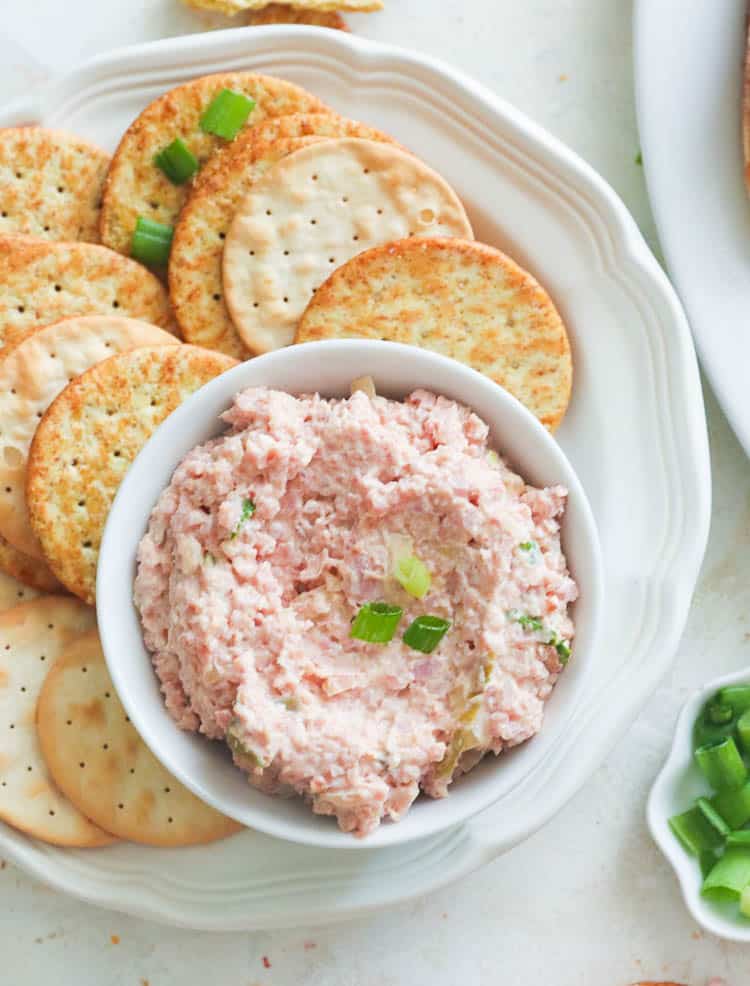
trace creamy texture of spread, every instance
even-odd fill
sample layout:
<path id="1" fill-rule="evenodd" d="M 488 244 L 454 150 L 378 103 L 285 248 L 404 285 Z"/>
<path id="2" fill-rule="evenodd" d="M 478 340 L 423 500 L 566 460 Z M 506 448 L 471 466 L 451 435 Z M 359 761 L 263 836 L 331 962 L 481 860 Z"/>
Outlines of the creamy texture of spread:
<path id="1" fill-rule="evenodd" d="M 497 753 L 534 735 L 541 728 L 544 704 L 568 656 L 574 630 L 567 608 L 578 594 L 561 549 L 559 528 L 567 491 L 531 488 L 488 448 L 488 426 L 464 406 L 422 390 L 399 402 L 358 392 L 346 400 L 300 397 L 261 388 L 241 392 L 225 415 L 228 432 L 188 453 L 158 502 L 139 548 L 135 598 L 169 711 L 181 727 L 227 741 L 237 764 L 247 771 L 251 783 L 270 793 L 294 791 L 309 799 L 315 812 L 335 815 L 342 829 L 365 836 L 385 818 L 399 820 L 420 792 L 443 797 L 451 781 L 490 751 Z M 350 638 L 351 623 L 363 605 L 378 601 L 403 607 L 403 617 L 390 644 L 369 643 Z M 450 629 L 430 655 L 410 648 L 401 638 L 412 620 L 426 613 L 450 621 Z M 395 559 L 406 552 L 418 558 L 431 574 L 431 588 L 421 600 L 410 596 L 393 576 Z"/>

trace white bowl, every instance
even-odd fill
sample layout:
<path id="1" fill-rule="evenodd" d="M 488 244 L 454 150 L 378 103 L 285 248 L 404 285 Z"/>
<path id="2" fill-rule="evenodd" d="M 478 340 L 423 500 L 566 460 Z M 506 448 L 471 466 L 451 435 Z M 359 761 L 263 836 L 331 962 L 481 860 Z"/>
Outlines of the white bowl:
<path id="1" fill-rule="evenodd" d="M 97 582 L 97 616 L 103 647 L 112 678 L 130 718 L 151 750 L 178 779 L 205 801 L 247 826 L 301 844 L 341 848 L 370 848 L 393 845 L 440 832 L 465 820 L 509 792 L 517 781 L 545 755 L 546 746 L 533 740 L 502 758 L 489 757 L 452 787 L 449 797 L 438 801 L 421 798 L 399 824 L 385 824 L 364 841 L 340 832 L 332 819 L 314 816 L 302 799 L 273 798 L 254 790 L 231 761 L 224 745 L 178 729 L 165 709 L 132 599 L 136 550 L 155 502 L 188 450 L 226 429 L 218 417 L 239 390 L 259 384 L 296 393 L 319 391 L 324 396 L 347 396 L 352 378 L 371 373 L 380 394 L 401 399 L 418 386 L 428 388 L 472 407 L 490 426 L 495 447 L 530 482 L 538 486 L 562 483 L 570 492 L 562 530 L 563 544 L 572 574 L 580 585 L 580 598 L 575 605 L 576 637 L 573 658 L 549 702 L 545 731 L 562 732 L 576 708 L 576 697 L 592 658 L 603 585 L 598 537 L 591 509 L 576 474 L 558 445 L 531 413 L 495 383 L 456 361 L 413 347 L 377 341 L 351 340 L 311 343 L 280 350 L 241 364 L 208 384 L 190 398 L 161 425 L 131 466 L 112 506 L 101 545 Z"/>
<path id="2" fill-rule="evenodd" d="M 731 941 L 750 942 L 750 920 L 741 916 L 737 904 L 710 901 L 701 895 L 702 878 L 698 859 L 686 852 L 669 827 L 667 819 L 689 809 L 698 797 L 710 793 L 708 785 L 694 761 L 692 741 L 693 726 L 701 708 L 708 698 L 722 687 L 735 684 L 750 684 L 750 671 L 746 670 L 713 680 L 693 695 L 684 706 L 678 720 L 670 753 L 664 766 L 654 782 L 647 804 L 647 820 L 650 831 L 657 845 L 675 871 L 686 906 L 697 923 L 714 935 Z"/>

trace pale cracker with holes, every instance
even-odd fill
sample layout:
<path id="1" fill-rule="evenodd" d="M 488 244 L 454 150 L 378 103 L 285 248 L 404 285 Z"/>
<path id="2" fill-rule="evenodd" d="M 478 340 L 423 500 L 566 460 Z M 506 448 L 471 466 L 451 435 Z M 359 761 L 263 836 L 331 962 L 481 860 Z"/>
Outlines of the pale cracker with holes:
<path id="1" fill-rule="evenodd" d="M 54 399 L 70 381 L 97 363 L 117 353 L 144 346 L 176 345 L 180 342 L 175 336 L 146 322 L 121 316 L 74 316 L 30 332 L 15 344 L 0 351 L 0 534 L 19 550 L 35 558 L 44 559 L 42 549 L 32 529 L 26 505 L 25 488 L 29 450 L 38 422 Z"/>
<path id="2" fill-rule="evenodd" d="M 0 536 L 0 571 L 24 584 L 42 592 L 53 593 L 64 592 L 64 588 L 50 570 L 46 562 L 31 557 L 19 551 Z"/>
<path id="3" fill-rule="evenodd" d="M 117 314 L 142 319 L 170 331 L 174 326 L 168 296 L 161 282 L 141 264 L 96 244 L 46 241 L 31 236 L 0 236 L 0 346 L 13 343 L 29 328 L 39 327 L 73 315 L 100 314 Z"/>
<path id="4" fill-rule="evenodd" d="M 270 118 L 242 132 L 226 147 L 215 153 L 196 178 L 193 188 L 176 225 L 170 256 L 169 269 L 170 295 L 185 341 L 219 350 L 239 359 L 246 359 L 250 354 L 237 333 L 223 298 L 222 261 L 224 242 L 237 208 L 257 180 L 281 158 L 318 138 L 358 137 L 394 144 L 390 137 L 373 127 L 330 113 L 312 113 Z"/>
<path id="5" fill-rule="evenodd" d="M 32 587 L 26 585 L 9 575 L 0 571 L 0 611 L 5 611 L 23 602 L 31 601 L 39 596 L 40 592 Z"/>
<path id="6" fill-rule="evenodd" d="M 317 288 L 334 269 L 364 249 L 409 236 L 457 236 L 473 240 L 472 228 L 460 200 L 444 179 L 426 165 L 399 148 L 368 140 L 345 138 L 317 143 L 286 156 L 257 181 L 239 208 L 226 239 L 223 263 L 224 295 L 233 320 L 247 348 L 254 353 L 266 352 L 292 343 L 299 318 Z"/>
<path id="7" fill-rule="evenodd" d="M 0 233 L 28 234 L 52 240 L 75 240 L 99 242 L 99 219 L 104 180 L 110 160 L 106 152 L 73 134 L 39 127 L 0 128 Z"/>
<path id="8" fill-rule="evenodd" d="M 70 597 L 44 596 L 15 607 L 0 615 L 0 729 L 3 739 L 0 755 L 0 819 L 34 837 L 57 845 L 87 847 L 106 845 L 114 841 L 112 836 L 99 828 L 73 806 L 57 788 L 50 776 L 39 746 L 35 719 L 38 696 L 49 669 L 68 644 L 91 628 L 95 622 L 94 611 Z"/>
<path id="9" fill-rule="evenodd" d="M 57 660 L 41 690 L 37 715 L 40 745 L 52 775 L 58 786 L 85 815 L 121 838 L 149 845 L 172 847 L 209 843 L 236 833 L 242 827 L 204 804 L 172 777 L 143 743 L 120 703 L 106 667 L 97 632 L 93 631 L 73 642 Z"/>
<path id="10" fill-rule="evenodd" d="M 32 526 L 53 572 L 70 591 L 92 605 L 95 599 L 96 568 L 101 537 L 114 496 L 130 464 L 158 425 L 195 390 L 237 363 L 228 356 L 197 347 L 182 345 L 139 348 L 120 353 L 95 365 L 68 384 L 49 407 L 36 430 L 29 454 L 26 495 Z"/>
<path id="11" fill-rule="evenodd" d="M 223 296 L 222 263 L 224 242 L 238 203 L 257 180 L 282 157 L 319 138 L 304 137 L 276 141 L 271 144 L 243 144 L 245 152 L 237 157 L 237 169 L 227 173 L 215 172 L 212 180 L 200 182 L 181 212 L 175 231 L 169 262 L 169 279 L 170 295 L 181 331 L 186 341 L 244 360 L 251 355 L 239 336 L 230 316 Z"/>
<path id="12" fill-rule="evenodd" d="M 214 151 L 226 144 L 223 139 L 203 130 L 200 124 L 202 116 L 213 100 L 223 89 L 230 89 L 248 96 L 254 103 L 245 125 L 251 127 L 268 117 L 301 112 L 318 112 L 327 109 L 320 100 L 291 82 L 250 72 L 230 72 L 195 78 L 167 92 L 148 105 L 125 132 L 115 153 L 106 179 L 100 226 L 102 242 L 128 256 L 138 216 L 143 216 L 164 224 L 173 226 L 187 197 L 189 186 L 173 184 L 154 162 L 154 157 L 177 138 L 182 139 L 202 167 Z"/>

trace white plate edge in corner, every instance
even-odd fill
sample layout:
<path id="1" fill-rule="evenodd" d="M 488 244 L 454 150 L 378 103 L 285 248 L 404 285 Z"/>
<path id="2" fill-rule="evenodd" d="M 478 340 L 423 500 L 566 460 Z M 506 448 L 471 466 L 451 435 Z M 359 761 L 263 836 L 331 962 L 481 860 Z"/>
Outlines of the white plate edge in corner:
<path id="1" fill-rule="evenodd" d="M 673 280 L 685 306 L 705 373 L 731 426 L 746 453 L 750 455 L 750 413 L 741 369 L 750 359 L 750 339 L 746 330 L 750 290 L 745 288 L 750 250 L 750 203 L 741 177 L 742 153 L 740 104 L 742 91 L 742 58 L 745 48 L 746 0 L 686 0 L 636 0 L 633 17 L 636 110 L 641 137 L 644 171 L 660 243 Z M 671 62 L 682 49 L 684 32 L 689 29 L 700 41 L 700 56 Z M 740 31 L 734 39 L 735 48 L 712 49 L 710 37 L 732 26 Z M 710 110 L 699 101 L 717 96 L 724 80 L 735 104 L 711 102 Z M 683 201 L 692 202 L 687 214 L 696 220 L 689 236 L 679 225 Z M 723 208 L 711 203 L 717 188 L 726 199 Z M 720 255 L 730 263 L 724 271 L 712 266 Z M 713 141 L 708 122 L 727 139 Z M 709 180 L 700 180 L 700 168 L 711 166 Z M 669 85 L 660 84 L 669 67 Z M 675 191 L 684 192 L 679 202 Z"/>
<path id="2" fill-rule="evenodd" d="M 575 179 L 579 192 L 598 217 L 598 233 L 604 231 L 615 258 L 632 268 L 630 272 L 645 300 L 650 293 L 649 305 L 653 323 L 667 322 L 678 340 L 679 365 L 671 370 L 679 382 L 680 411 L 686 418 L 685 434 L 673 430 L 669 436 L 671 446 L 686 445 L 691 462 L 693 503 L 686 504 L 695 522 L 688 532 L 690 550 L 679 565 L 676 553 L 659 566 L 658 590 L 667 589 L 670 615 L 647 643 L 659 656 L 649 671 L 654 681 L 666 670 L 683 626 L 707 536 L 710 493 L 707 469 L 707 446 L 697 370 L 679 306 L 630 216 L 604 180 L 542 129 L 471 80 L 429 58 L 359 39 L 314 38 L 314 47 L 365 58 L 374 65 L 381 59 L 442 74 L 448 87 L 459 87 L 465 97 L 485 104 L 490 115 L 503 117 L 506 125 L 521 131 L 527 140 L 535 144 L 536 162 L 542 156 L 552 163 L 548 169 L 566 172 Z M 0 837 L 0 844 L 7 856 L 54 885 L 96 903 L 171 923 L 198 928 L 249 929 L 333 920 L 420 895 L 461 876 L 514 843 L 514 839 L 499 841 L 481 816 L 466 825 L 445 859 L 423 873 L 418 885 L 403 887 L 376 903 L 361 902 L 344 910 L 296 913 L 291 908 L 283 920 L 268 921 L 248 915 L 228 925 L 223 916 L 209 915 L 176 899 L 170 901 L 162 894 L 146 901 L 139 886 L 127 897 L 122 887 L 109 887 L 70 872 L 51 876 L 46 865 L 51 855 L 31 852 L 34 843 Z M 185 48 L 202 54 L 224 50 L 223 59 L 249 58 L 249 37 L 243 29 L 140 46 L 99 58 L 61 82 L 62 91 L 76 78 L 100 71 L 113 74 L 123 58 L 135 63 L 171 53 L 173 61 Z M 292 35 L 283 28 L 253 29 L 253 38 L 290 39 L 290 48 L 307 35 L 297 29 Z M 595 733 L 608 734 L 608 746 L 618 739 L 604 723 L 597 725 Z M 578 765 L 578 780 L 568 787 L 576 788 L 593 765 Z M 206 65 L 196 66 L 185 60 L 187 75 L 194 75 Z M 663 568 L 670 568 L 670 583 L 665 586 Z M 600 761 L 608 751 L 603 745 L 594 760 Z M 615 732 L 622 732 L 626 724 L 624 715 Z M 575 792 L 570 789 L 560 804 Z M 51 109 L 57 93 L 49 97 Z M 519 819 L 526 835 L 531 832 Z"/>

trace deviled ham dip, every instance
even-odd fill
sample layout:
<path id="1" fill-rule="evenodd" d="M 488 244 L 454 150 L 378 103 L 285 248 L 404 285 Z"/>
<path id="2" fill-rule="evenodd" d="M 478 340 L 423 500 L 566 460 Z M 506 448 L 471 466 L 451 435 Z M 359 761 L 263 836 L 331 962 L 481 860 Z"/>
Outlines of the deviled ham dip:
<path id="1" fill-rule="evenodd" d="M 420 389 L 402 402 L 376 397 L 366 387 L 339 401 L 256 388 L 239 393 L 224 418 L 230 430 L 187 454 L 154 509 L 138 551 L 135 599 L 168 710 L 179 726 L 227 743 L 236 763 L 263 792 L 304 795 L 316 813 L 335 816 L 342 830 L 366 837 L 385 819 L 399 821 L 419 794 L 444 797 L 452 781 L 485 756 L 522 743 L 541 729 L 545 702 L 570 654 L 574 628 L 567 609 L 578 595 L 560 544 L 560 521 L 566 504 L 566 489 L 529 487 L 488 445 L 488 426 L 465 406 Z"/>

